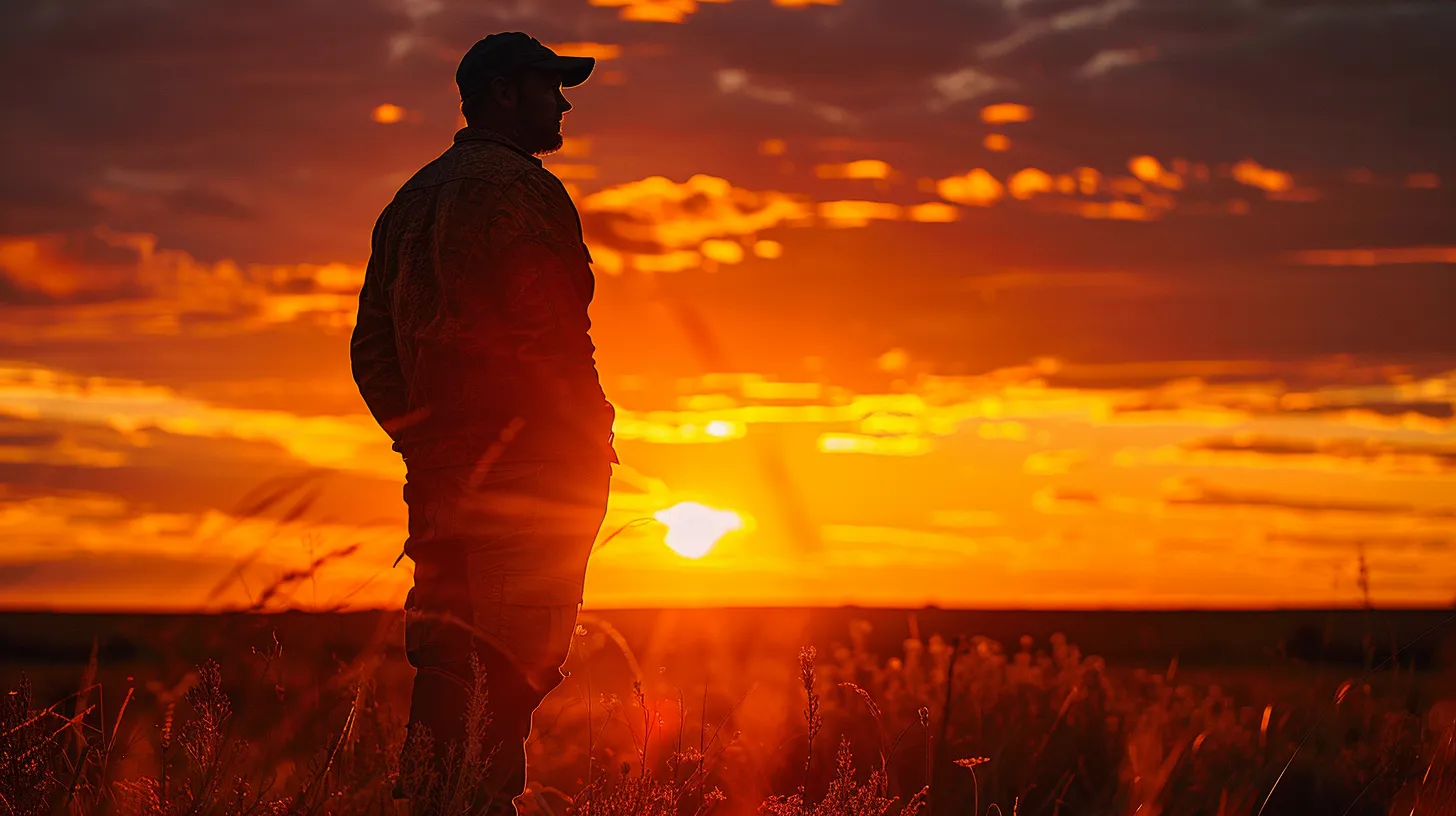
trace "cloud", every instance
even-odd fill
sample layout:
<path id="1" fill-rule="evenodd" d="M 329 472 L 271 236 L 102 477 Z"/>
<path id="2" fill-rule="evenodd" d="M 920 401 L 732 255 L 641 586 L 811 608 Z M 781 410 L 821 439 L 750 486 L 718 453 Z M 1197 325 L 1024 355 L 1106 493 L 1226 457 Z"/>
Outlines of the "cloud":
<path id="1" fill-rule="evenodd" d="M 982 58 L 992 60 L 1006 56 L 1042 38 L 1095 26 L 1105 26 L 1138 6 L 1137 0 L 1100 0 L 1057 13 L 1045 18 L 1027 20 L 1005 37 L 979 46 L 978 52 Z"/>
<path id="2" fill-rule="evenodd" d="M 1385 247 L 1342 249 L 1302 250 L 1286 253 L 1283 257 L 1291 263 L 1306 266 L 1360 267 L 1402 264 L 1456 264 L 1456 246 L 1419 246 L 1415 247 Z"/>
<path id="3" fill-rule="evenodd" d="M 857 200 L 823 201 L 817 205 L 817 214 L 824 224 L 831 227 L 858 227 L 867 225 L 871 220 L 900 220 L 905 213 L 902 207 L 892 203 Z"/>
<path id="4" fill-rule="evenodd" d="M 311 595 L 325 608 L 347 602 L 353 609 L 397 605 L 407 587 L 410 573 L 389 568 L 398 551 L 401 529 L 382 527 L 363 527 L 317 521 L 279 522 L 275 520 L 234 516 L 217 510 L 200 513 L 158 513 L 106 494 L 74 492 L 52 495 L 0 495 L 0 535 L 8 542 L 3 557 L 5 567 L 27 567 L 25 581 L 5 588 L 6 607 L 106 611 L 117 609 L 188 611 L 246 608 L 258 599 L 258 590 L 328 553 L 348 553 L 346 557 L 332 558 L 318 570 L 306 596 L 297 596 L 298 584 L 285 584 L 271 608 L 311 605 Z"/>
<path id="5" fill-rule="evenodd" d="M 978 206 L 989 206 L 1000 200 L 1004 195 L 1005 187 L 1001 182 L 983 168 L 977 168 L 961 176 L 953 176 L 941 179 L 936 182 L 936 192 L 947 201 Z"/>
<path id="6" fill-rule="evenodd" d="M 1031 121 L 1034 117 L 1034 110 L 1029 106 L 1016 103 L 999 103 L 981 108 L 980 116 L 981 121 L 991 124 L 1002 124 L 1026 122 Z"/>
<path id="7" fill-rule="evenodd" d="M 867 159 L 843 163 L 823 163 L 815 166 L 815 174 L 818 178 L 831 179 L 857 179 L 888 180 L 894 177 L 895 173 L 888 163 L 881 160 Z"/>
<path id="8" fill-rule="evenodd" d="M 1232 169 L 1233 178 L 1241 184 L 1262 189 L 1269 193 L 1280 193 L 1292 189 L 1294 181 L 1291 175 L 1287 172 L 1264 167 L 1254 160 L 1246 158 L 1236 163 Z"/>
<path id="9" fill-rule="evenodd" d="M 969 101 L 1009 87 L 1012 84 L 1005 80 L 991 75 L 975 67 L 964 67 L 952 72 L 936 75 L 929 82 L 937 95 L 928 102 L 930 110 L 939 112 L 959 103 Z"/>
<path id="10" fill-rule="evenodd" d="M 699 10 L 699 0 L 587 0 L 593 6 L 618 8 L 621 19 L 636 22 L 661 23 L 685 23 L 687 18 Z M 728 0 L 702 0 L 702 2 L 728 2 Z"/>
<path id="11" fill-rule="evenodd" d="M 1079 515 L 1094 512 L 1103 504 L 1104 498 L 1099 492 L 1089 490 L 1054 486 L 1040 489 L 1032 495 L 1032 506 L 1037 512 L 1050 515 Z"/>
<path id="12" fill-rule="evenodd" d="M 1450 552 L 1453 547 L 1453 539 L 1436 535 L 1381 536 L 1377 535 L 1343 536 L 1274 531 L 1266 535 L 1266 541 L 1272 545 L 1283 545 L 1320 551 L 1330 551 L 1346 554 L 1354 554 L 1363 550 L 1369 552 L 1385 551 L 1442 554 Z"/>
<path id="13" fill-rule="evenodd" d="M 657 176 L 606 188 L 584 197 L 580 204 L 585 229 L 600 270 L 616 273 L 627 267 L 644 271 L 663 271 L 696 267 L 702 259 L 698 249 L 705 241 L 736 237 L 752 242 L 759 232 L 782 225 L 801 223 L 813 217 L 809 204 L 803 197 L 772 191 L 757 192 L 735 187 L 725 179 L 698 174 L 681 183 Z M 665 267 L 657 264 L 675 258 L 680 260 Z"/>
<path id="14" fill-rule="evenodd" d="M 260 213 L 257 208 L 215 185 L 175 173 L 139 171 L 110 166 L 87 192 L 87 198 L 101 210 L 105 219 L 122 212 L 129 217 L 199 216 L 249 222 L 258 220 Z M 401 120 L 409 113 L 394 106 L 377 106 L 374 112 L 375 121 L 391 121 L 388 114 L 397 114 Z"/>
<path id="15" fill-rule="evenodd" d="M 128 463 L 128 449 L 133 445 L 125 436 L 113 430 L 60 423 L 44 423 L 20 420 L 0 415 L 0 464 L 63 466 L 94 468 L 116 468 Z"/>
<path id="16" fill-rule="evenodd" d="M 394 480 L 403 475 L 403 465 L 389 448 L 388 439 L 368 415 L 332 416 L 301 416 L 285 411 L 238 409 L 218 406 L 180 395 L 170 389 L 134 381 L 82 376 L 45 368 L 9 365 L 0 367 L 0 414 L 26 419 L 112 429 L 123 434 L 151 428 L 182 436 L 234 439 L 275 444 L 307 465 L 367 473 Z"/>
<path id="17" fill-rule="evenodd" d="M 833 124 L 845 124 L 853 121 L 856 117 L 843 107 L 804 99 L 795 91 L 784 87 L 766 85 L 752 81 L 747 71 L 740 68 L 724 68 L 716 72 L 717 87 L 720 93 L 731 95 L 741 95 L 759 102 L 805 109 L 820 119 Z"/>
<path id="18" fill-rule="evenodd" d="M 1028 455 L 1023 463 L 1022 469 L 1025 473 L 1039 476 L 1068 474 L 1076 467 L 1089 459 L 1088 452 L 1078 449 L 1056 449 L 1054 450 L 1038 451 Z"/>
<path id="19" fill-rule="evenodd" d="M 984 168 L 976 168 L 963 175 L 923 181 L 924 189 L 932 187 L 946 201 L 985 207 L 1001 203 L 1008 194 L 1013 202 L 1028 202 L 1034 212 L 1071 214 L 1090 220 L 1154 221 L 1177 210 L 1186 216 L 1225 216 L 1231 211 L 1228 201 L 1208 187 L 1209 176 L 1183 159 L 1174 160 L 1174 169 L 1165 168 L 1157 158 L 1147 155 L 1134 155 L 1126 161 L 1132 176 L 1108 175 L 1086 166 L 1055 173 L 1030 165 L 1009 174 L 1003 182 Z M 1247 212 L 1248 202 L 1236 198 L 1237 212 Z M 1181 205 L 1180 198 L 1187 198 L 1192 206 Z M 1011 117 L 1016 114 L 997 114 L 997 118 Z M 1216 197 L 1220 203 L 1210 207 Z M 1192 170 L 1192 177 L 1182 174 Z"/>
<path id="20" fill-rule="evenodd" d="M 301 320 L 311 320 L 327 326 L 352 326 L 363 269 L 342 264 L 256 265 L 242 268 L 228 260 L 208 265 L 179 250 L 158 248 L 155 236 L 96 230 L 82 232 L 0 237 L 0 311 L 6 318 L 0 337 L 13 343 L 30 344 L 54 339 L 105 338 L 128 334 L 199 335 L 253 331 Z"/>
<path id="21" fill-rule="evenodd" d="M 1147 62 L 1156 56 L 1156 49 L 1146 48 L 1119 48 L 1099 51 L 1077 70 L 1077 75 L 1084 79 L 1094 79 L 1123 68 Z"/>
<path id="22" fill-rule="evenodd" d="M 1328 514 L 1401 518 L 1442 521 L 1456 520 L 1456 507 L 1432 507 L 1400 502 L 1349 500 L 1268 493 L 1220 487 L 1200 480 L 1190 479 L 1174 485 L 1164 500 L 1169 507 L 1234 508 L 1250 508 L 1313 514 Z"/>
<path id="23" fill-rule="evenodd" d="M 1372 473 L 1428 477 L 1456 474 L 1456 446 L 1411 444 L 1384 438 L 1300 438 L 1274 437 L 1245 433 L 1240 435 L 1196 439 L 1176 446 L 1167 446 L 1149 450 L 1127 449 L 1118 453 L 1115 462 L 1126 466 L 1163 465 L 1246 467 L 1259 468 L 1299 468 L 1335 472 Z"/>

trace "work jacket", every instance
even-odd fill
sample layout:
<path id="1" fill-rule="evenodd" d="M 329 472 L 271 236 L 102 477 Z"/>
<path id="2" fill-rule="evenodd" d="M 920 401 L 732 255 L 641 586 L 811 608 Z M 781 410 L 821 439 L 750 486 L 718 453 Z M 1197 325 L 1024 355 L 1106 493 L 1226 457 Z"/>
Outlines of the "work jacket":
<path id="1" fill-rule="evenodd" d="M 455 134 L 453 146 L 418 172 L 398 191 L 375 225 L 351 348 L 352 373 L 368 408 L 390 437 L 410 470 L 519 461 L 617 459 L 610 440 L 614 411 L 600 387 L 587 309 L 594 295 L 594 280 L 577 210 L 561 182 L 534 157 L 497 132 L 468 126 Z"/>

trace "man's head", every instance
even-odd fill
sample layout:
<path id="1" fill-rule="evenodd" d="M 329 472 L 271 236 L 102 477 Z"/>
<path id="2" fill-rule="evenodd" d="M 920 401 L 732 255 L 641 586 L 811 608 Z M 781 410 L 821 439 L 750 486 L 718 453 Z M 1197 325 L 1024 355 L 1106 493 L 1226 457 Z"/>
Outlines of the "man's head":
<path id="1" fill-rule="evenodd" d="M 461 108 L 468 125 L 489 128 L 510 137 L 523 149 L 537 155 L 552 152 L 562 146 L 561 122 L 563 114 L 572 108 L 561 92 L 563 87 L 573 87 L 585 81 L 595 66 L 594 57 L 561 57 L 535 39 L 521 32 L 507 32 L 490 35 L 476 43 L 462 59 L 455 78 L 462 97 Z"/>

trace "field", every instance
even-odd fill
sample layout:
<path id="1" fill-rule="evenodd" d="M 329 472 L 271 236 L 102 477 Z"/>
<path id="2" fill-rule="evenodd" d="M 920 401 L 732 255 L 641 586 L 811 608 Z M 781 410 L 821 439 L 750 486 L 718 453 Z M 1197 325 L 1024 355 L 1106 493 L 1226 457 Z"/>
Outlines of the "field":
<path id="1" fill-rule="evenodd" d="M 782 610 L 663 610 L 584 613 L 567 680 L 536 715 L 528 812 L 600 814 L 934 814 L 1456 814 L 1456 633 L 1448 611 L 1148 612 L 974 612 L 939 610 Z M 399 617 L 390 613 L 175 616 L 12 614 L 0 616 L 0 646 L 9 690 L 0 745 L 0 813 L 382 813 L 388 804 L 412 671 L 402 658 Z"/>

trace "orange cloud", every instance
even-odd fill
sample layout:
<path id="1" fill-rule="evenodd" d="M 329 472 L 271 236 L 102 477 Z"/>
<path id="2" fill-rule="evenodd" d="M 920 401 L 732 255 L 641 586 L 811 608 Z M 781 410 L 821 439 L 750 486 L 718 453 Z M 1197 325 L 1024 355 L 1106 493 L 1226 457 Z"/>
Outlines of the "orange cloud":
<path id="1" fill-rule="evenodd" d="M 1061 475 L 1069 473 L 1074 467 L 1086 461 L 1090 457 L 1085 451 L 1074 449 L 1059 449 L 1034 452 L 1027 456 L 1023 463 L 1023 472 L 1033 475 Z"/>
<path id="2" fill-rule="evenodd" d="M 850 453 L 876 455 L 905 456 L 919 456 L 929 453 L 932 449 L 930 440 L 920 435 L 877 435 L 846 433 L 824 433 L 818 437 L 818 451 L 825 453 Z"/>
<path id="3" fill-rule="evenodd" d="M 599 190 L 581 200 L 581 210 L 594 256 L 601 270 L 614 273 L 628 267 L 641 271 L 676 271 L 693 268 L 700 262 L 699 248 L 709 239 L 728 238 L 755 239 L 756 233 L 776 226 L 806 224 L 814 213 L 804 198 L 774 191 L 757 192 L 735 187 L 723 178 L 697 174 L 681 184 L 660 175 Z"/>
<path id="4" fill-rule="evenodd" d="M 935 191 L 945 200 L 957 203 L 978 206 L 991 206 L 1003 197 L 1005 190 L 1001 182 L 984 169 L 978 168 L 960 176 L 953 176 L 938 180 L 935 184 Z"/>
<path id="5" fill-rule="evenodd" d="M 1068 212 L 1087 219 L 1100 220 L 1106 219 L 1117 220 L 1151 221 L 1159 218 L 1162 210 L 1136 203 L 1125 201 L 1115 200 L 1107 202 L 1067 201 L 1057 202 L 1050 207 L 1056 211 Z"/>
<path id="6" fill-rule="evenodd" d="M 830 227 L 858 227 L 867 225 L 871 220 L 899 220 L 903 215 L 904 209 L 898 205 L 880 202 L 855 200 L 823 201 L 818 206 L 818 215 Z"/>
<path id="7" fill-rule="evenodd" d="M 1158 160 L 1152 156 L 1142 155 L 1131 158 L 1128 163 L 1129 170 L 1142 181 L 1175 190 L 1181 190 L 1184 186 L 1184 182 L 1181 176 L 1164 168 Z"/>
<path id="8" fill-rule="evenodd" d="M 1240 183 L 1249 186 L 1259 188 L 1271 193 L 1287 191 L 1293 187 L 1293 177 L 1289 173 L 1264 167 L 1255 161 L 1246 158 L 1234 165 L 1232 169 L 1233 178 Z"/>
<path id="9" fill-rule="evenodd" d="M 1375 266 L 1395 264 L 1456 264 L 1456 247 L 1438 246 L 1418 247 L 1366 248 L 1353 249 L 1305 250 L 1285 254 L 1285 259 L 1297 264 L 1312 266 Z"/>
<path id="10" fill-rule="evenodd" d="M 128 380 L 83 376 L 42 367 L 10 365 L 0 367 L 0 414 L 35 420 L 110 428 L 124 434 L 150 428 L 181 436 L 236 439 L 276 445 L 303 463 L 319 467 L 366 472 L 395 480 L 403 476 L 403 465 L 390 449 L 388 439 L 367 414 L 344 416 L 300 416 L 284 411 L 243 409 L 218 406 L 178 394 L 171 389 Z"/>
<path id="11" fill-rule="evenodd" d="M 1024 168 L 1013 175 L 1007 182 L 1007 189 L 1014 198 L 1025 200 L 1033 197 L 1039 193 L 1050 193 L 1056 191 L 1056 185 L 1051 176 L 1044 171 L 1034 168 Z"/>
<path id="12" fill-rule="evenodd" d="M 0 276 L 22 295 L 21 306 L 5 308 L 6 321 L 0 322 L 0 337 L 27 345 L 52 339 L 100 339 L 128 334 L 191 334 L 211 336 L 248 331 L 304 320 L 331 327 L 352 326 L 363 268 L 343 264 L 257 265 L 242 267 L 228 260 L 206 265 L 182 251 L 158 249 L 154 236 L 98 230 L 86 233 L 0 237 Z"/>
<path id="13" fill-rule="evenodd" d="M 1004 152 L 1010 149 L 1011 145 L 1010 139 L 1003 134 L 993 133 L 985 136 L 983 140 L 983 146 L 988 150 L 995 152 Z"/>
<path id="14" fill-rule="evenodd" d="M 825 179 L 866 179 L 885 180 L 891 178 L 893 172 L 887 163 L 880 160 L 867 159 L 838 164 L 820 164 L 815 167 L 816 176 Z"/>
<path id="15" fill-rule="evenodd" d="M 588 0 L 590 5 L 602 7 L 619 7 L 619 16 L 624 20 L 648 22 L 684 23 L 686 18 L 698 10 L 698 0 Z M 703 2 L 724 2 L 727 0 L 703 0 Z"/>
<path id="16" fill-rule="evenodd" d="M 959 210 L 951 205 L 939 202 L 928 202 L 906 208 L 906 214 L 909 220 L 926 223 L 945 223 L 957 221 L 959 217 Z"/>
<path id="17" fill-rule="evenodd" d="M 298 599 L 287 589 L 273 597 L 268 609 L 309 606 L 316 597 L 321 608 L 345 602 L 356 608 L 396 604 L 408 587 L 409 571 L 389 568 L 405 532 L 402 526 L 362 526 L 302 520 L 284 522 L 212 511 L 200 513 L 159 513 L 108 494 L 70 491 L 60 495 L 9 497 L 0 519 L 0 535 L 7 543 L 7 561 L 63 570 L 72 559 L 83 558 L 93 562 L 117 559 L 106 572 L 115 578 L 102 587 L 73 585 L 74 595 L 65 591 L 66 582 L 52 579 L 33 589 L 9 588 L 6 605 L 75 610 L 113 610 L 117 608 L 194 611 L 249 608 L 259 599 L 253 592 L 278 580 L 284 573 L 306 568 L 318 554 L 338 554 L 317 571 L 307 597 Z"/>
<path id="18" fill-rule="evenodd" d="M 622 49 L 620 45 L 591 42 L 564 42 L 547 45 L 555 52 L 564 56 L 589 57 L 595 58 L 599 62 L 617 59 L 621 54 Z"/>
<path id="19" fill-rule="evenodd" d="M 1027 105 L 1012 103 L 1002 103 L 982 107 L 981 118 L 983 122 L 990 124 L 1016 123 L 1030 121 L 1034 116 L 1033 109 Z"/>
<path id="20" fill-rule="evenodd" d="M 743 247 L 739 242 L 721 239 L 708 239 L 700 245 L 699 250 L 705 257 L 720 263 L 733 264 L 741 262 L 745 255 Z"/>
<path id="21" fill-rule="evenodd" d="M 93 468 L 110 468 L 121 467 L 129 461 L 128 450 L 134 445 L 128 436 L 111 429 L 72 425 L 64 423 L 41 422 L 13 419 L 0 415 L 0 462 L 15 465 L 50 465 Z"/>
<path id="22" fill-rule="evenodd" d="M 396 105 L 386 103 L 378 106 L 373 109 L 371 116 L 374 121 L 383 124 L 392 124 L 400 122 L 405 119 L 407 112 L 404 108 Z"/>

